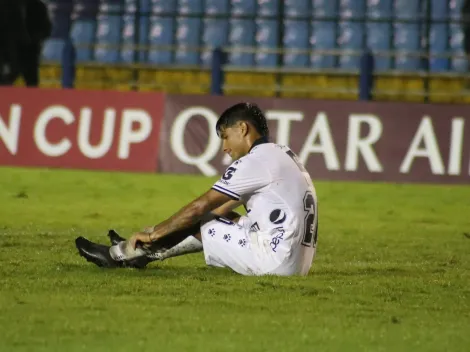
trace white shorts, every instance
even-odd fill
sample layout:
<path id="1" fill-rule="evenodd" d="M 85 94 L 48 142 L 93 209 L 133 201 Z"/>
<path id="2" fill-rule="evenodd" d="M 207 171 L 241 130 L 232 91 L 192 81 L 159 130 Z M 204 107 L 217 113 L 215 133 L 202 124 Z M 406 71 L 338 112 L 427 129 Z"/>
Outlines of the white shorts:
<path id="1" fill-rule="evenodd" d="M 298 248 L 291 250 L 287 256 L 282 256 L 281 253 L 274 253 L 270 244 L 271 239 L 267 240 L 260 239 L 257 233 L 250 231 L 250 221 L 244 216 L 236 223 L 221 217 L 217 217 L 205 223 L 201 227 L 201 235 L 205 259 L 207 265 L 220 267 L 228 267 L 240 274 L 245 275 L 306 275 L 311 267 L 314 255 L 314 249 L 309 250 L 299 244 Z"/>

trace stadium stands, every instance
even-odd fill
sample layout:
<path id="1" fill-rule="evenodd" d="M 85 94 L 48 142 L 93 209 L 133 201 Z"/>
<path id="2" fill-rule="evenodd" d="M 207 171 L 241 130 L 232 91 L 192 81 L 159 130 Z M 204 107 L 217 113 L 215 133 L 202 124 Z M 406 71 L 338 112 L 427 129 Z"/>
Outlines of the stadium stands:
<path id="1" fill-rule="evenodd" d="M 77 61 L 90 61 L 94 59 L 93 50 L 93 45 L 95 44 L 97 28 L 97 19 L 99 4 L 97 1 L 89 0 L 75 0 L 71 17 L 73 22 L 72 23 L 70 36 L 77 48 Z"/>
<path id="2" fill-rule="evenodd" d="M 380 71 L 396 70 L 410 72 L 429 68 L 431 72 L 467 71 L 467 61 L 463 56 L 463 34 L 459 23 L 462 0 L 429 0 L 431 7 L 428 12 L 425 2 L 418 0 L 284 0 L 81 0 L 50 0 L 49 5 L 54 27 L 53 34 L 44 47 L 43 53 L 45 60 L 60 61 L 64 40 L 70 37 L 77 46 L 77 58 L 79 62 L 128 63 L 143 63 L 163 65 L 211 65 L 211 50 L 216 47 L 231 47 L 228 57 L 230 64 L 240 66 L 274 67 L 280 65 L 303 68 L 357 70 L 361 53 L 368 48 L 376 55 L 376 69 Z M 432 56 L 428 63 L 423 55 L 427 52 L 426 43 Z M 285 49 L 285 53 L 275 53 L 276 47 Z"/>
<path id="3" fill-rule="evenodd" d="M 392 6 L 393 0 L 383 0 L 379 1 L 368 1 L 367 10 L 366 30 L 367 34 L 367 44 L 370 50 L 374 53 L 376 58 L 375 65 L 376 70 L 381 71 L 386 71 L 391 69 L 392 58 L 386 54 L 391 50 L 393 41 L 392 30 L 392 26 L 390 21 L 393 17 Z"/>

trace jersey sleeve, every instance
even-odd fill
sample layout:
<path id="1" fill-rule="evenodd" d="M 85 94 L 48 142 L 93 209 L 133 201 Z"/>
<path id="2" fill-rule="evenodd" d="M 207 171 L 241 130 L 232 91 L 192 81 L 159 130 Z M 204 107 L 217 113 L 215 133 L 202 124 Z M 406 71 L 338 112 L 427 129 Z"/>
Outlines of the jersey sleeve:
<path id="1" fill-rule="evenodd" d="M 230 165 L 222 176 L 211 188 L 226 195 L 235 200 L 239 200 L 246 195 L 251 194 L 264 187 L 269 183 L 269 177 L 268 173 L 261 163 L 257 163 L 255 160 L 245 159 L 236 161 Z"/>

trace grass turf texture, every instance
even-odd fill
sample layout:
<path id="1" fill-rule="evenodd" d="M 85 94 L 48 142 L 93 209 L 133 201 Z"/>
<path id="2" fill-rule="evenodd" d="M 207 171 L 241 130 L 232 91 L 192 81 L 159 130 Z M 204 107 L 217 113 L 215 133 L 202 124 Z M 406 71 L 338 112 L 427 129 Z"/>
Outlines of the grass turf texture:
<path id="1" fill-rule="evenodd" d="M 120 269 L 110 270 L 97 268 L 77 255 L 74 243 L 75 236 L 82 235 L 96 241 L 105 242 L 108 228 L 116 228 L 123 236 L 163 219 L 211 186 L 213 179 L 189 176 L 127 174 L 77 171 L 0 168 L 0 351 L 247 351 L 465 351 L 470 345 L 470 239 L 462 233 L 470 231 L 470 187 L 317 182 L 316 186 L 320 201 L 320 227 L 317 257 L 309 277 L 243 277 L 224 269 L 206 267 L 201 253 L 152 264 L 147 270 Z"/>

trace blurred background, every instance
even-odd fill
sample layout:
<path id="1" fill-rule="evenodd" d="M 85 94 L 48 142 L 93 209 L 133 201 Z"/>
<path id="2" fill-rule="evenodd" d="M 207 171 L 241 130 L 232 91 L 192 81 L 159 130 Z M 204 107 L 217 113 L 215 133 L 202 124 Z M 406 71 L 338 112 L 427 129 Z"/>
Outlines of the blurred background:
<path id="1" fill-rule="evenodd" d="M 373 80 L 371 99 L 382 101 L 400 101 L 470 103 L 470 92 L 468 56 L 470 36 L 466 23 L 469 1 L 463 0 L 160 0 L 49 0 L 42 2 L 46 5 L 51 25 L 50 31 L 41 42 L 39 74 L 39 87 L 61 87 L 63 70 L 73 68 L 73 86 L 78 89 L 157 91 L 186 94 L 209 94 L 217 69 L 223 73 L 220 85 L 221 94 L 229 95 L 358 100 L 360 79 L 366 67 Z M 26 85 L 24 78 L 17 76 L 14 85 Z M 218 47 L 223 54 L 214 60 L 214 50 Z M 373 56 L 373 64 L 365 59 L 368 54 Z"/>

